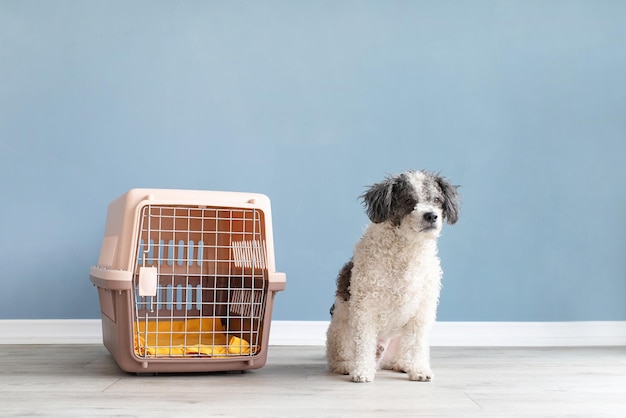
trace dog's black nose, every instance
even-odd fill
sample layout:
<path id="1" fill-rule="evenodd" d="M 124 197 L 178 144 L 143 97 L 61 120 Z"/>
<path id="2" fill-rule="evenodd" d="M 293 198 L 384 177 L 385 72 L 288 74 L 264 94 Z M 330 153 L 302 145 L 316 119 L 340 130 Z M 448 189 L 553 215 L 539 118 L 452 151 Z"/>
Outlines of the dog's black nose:
<path id="1" fill-rule="evenodd" d="M 438 215 L 434 212 L 428 212 L 423 215 L 423 216 L 426 221 L 431 223 L 435 223 L 437 221 L 438 217 Z"/>

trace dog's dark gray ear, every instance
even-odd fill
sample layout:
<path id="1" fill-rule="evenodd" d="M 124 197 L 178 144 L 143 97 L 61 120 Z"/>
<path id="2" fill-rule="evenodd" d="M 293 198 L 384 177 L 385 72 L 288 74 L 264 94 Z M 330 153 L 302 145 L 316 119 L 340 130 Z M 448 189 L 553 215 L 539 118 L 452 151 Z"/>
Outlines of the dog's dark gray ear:
<path id="1" fill-rule="evenodd" d="M 447 181 L 449 180 L 437 175 L 436 180 L 442 192 L 444 198 L 443 207 L 443 214 L 446 219 L 448 224 L 454 224 L 458 221 L 460 206 L 460 195 L 458 192 L 458 186 L 453 185 Z"/>
<path id="2" fill-rule="evenodd" d="M 392 213 L 393 190 L 397 177 L 388 177 L 383 181 L 372 186 L 362 195 L 360 196 L 366 208 L 366 212 L 370 220 L 374 223 L 380 223 L 384 222 L 390 218 Z"/>

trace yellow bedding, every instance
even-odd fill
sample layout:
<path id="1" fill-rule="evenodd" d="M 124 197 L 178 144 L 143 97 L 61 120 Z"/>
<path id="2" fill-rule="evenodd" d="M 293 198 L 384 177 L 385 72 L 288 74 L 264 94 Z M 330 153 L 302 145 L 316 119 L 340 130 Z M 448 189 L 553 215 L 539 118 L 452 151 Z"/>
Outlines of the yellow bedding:
<path id="1" fill-rule="evenodd" d="M 173 320 L 147 321 L 147 330 L 145 321 L 140 321 L 135 324 L 135 332 L 134 341 L 136 354 L 142 357 L 149 356 L 199 356 L 222 357 L 237 355 L 250 355 L 250 344 L 244 339 L 232 336 L 228 339 L 219 320 L 212 318 L 199 318 L 184 320 Z"/>

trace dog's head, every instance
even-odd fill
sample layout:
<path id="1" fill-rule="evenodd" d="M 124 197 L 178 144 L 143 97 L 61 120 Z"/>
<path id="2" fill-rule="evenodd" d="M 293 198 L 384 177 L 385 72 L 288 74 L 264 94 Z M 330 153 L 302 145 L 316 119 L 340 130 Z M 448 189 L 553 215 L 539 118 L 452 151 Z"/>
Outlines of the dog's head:
<path id="1" fill-rule="evenodd" d="M 458 186 L 451 185 L 446 178 L 427 171 L 409 171 L 400 174 L 388 177 L 381 182 L 373 185 L 361 196 L 366 207 L 368 217 L 374 223 L 388 222 L 399 228 L 408 228 L 419 233 L 426 233 L 436 236 L 440 233 L 444 218 L 450 225 L 457 222 L 459 214 L 460 197 L 457 190 Z"/>

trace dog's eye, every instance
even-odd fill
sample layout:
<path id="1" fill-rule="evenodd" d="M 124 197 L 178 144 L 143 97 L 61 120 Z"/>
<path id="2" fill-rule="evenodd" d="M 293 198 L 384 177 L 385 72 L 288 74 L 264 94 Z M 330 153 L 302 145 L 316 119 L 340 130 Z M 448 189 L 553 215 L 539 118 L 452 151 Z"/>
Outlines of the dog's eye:
<path id="1" fill-rule="evenodd" d="M 404 200 L 404 204 L 408 206 L 415 206 L 415 202 L 414 199 L 410 198 L 405 198 Z"/>
<path id="2" fill-rule="evenodd" d="M 441 204 L 442 202 L 441 198 L 437 197 L 434 198 L 434 203 L 437 204 Z"/>

